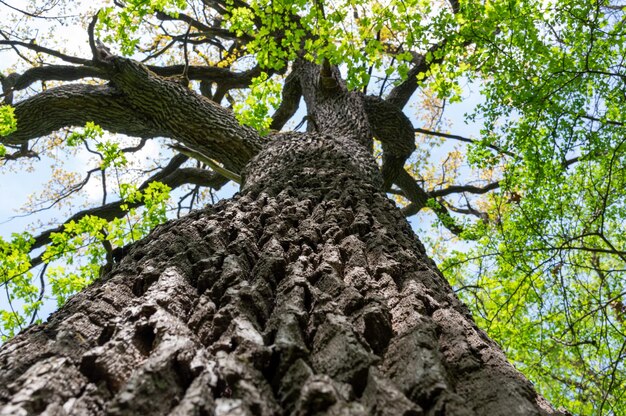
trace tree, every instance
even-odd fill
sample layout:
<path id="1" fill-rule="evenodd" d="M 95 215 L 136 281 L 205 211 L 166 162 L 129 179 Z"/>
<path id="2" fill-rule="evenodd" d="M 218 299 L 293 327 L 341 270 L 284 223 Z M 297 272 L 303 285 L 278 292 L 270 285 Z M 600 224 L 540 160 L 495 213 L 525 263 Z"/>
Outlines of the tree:
<path id="1" fill-rule="evenodd" d="M 448 232 L 475 243 L 467 253 L 442 251 L 443 265 L 478 319 L 550 397 L 578 412 L 624 412 L 619 403 L 623 390 L 623 242 L 618 225 L 623 215 L 622 85 L 622 8 L 608 3 L 491 2 L 487 3 L 365 2 L 130 1 L 97 11 L 82 9 L 91 59 L 43 45 L 28 33 L 1 28 L 1 41 L 31 66 L 2 76 L 4 101 L 0 137 L 5 165 L 62 149 L 71 152 L 82 145 L 101 159 L 99 166 L 53 199 L 62 200 L 100 172 L 104 197 L 100 206 L 77 212 L 61 226 L 0 241 L 3 282 L 10 299 L 25 302 L 25 313 L 3 311 L 4 327 L 13 330 L 36 320 L 47 280 L 60 303 L 77 292 L 48 322 L 27 329 L 1 347 L 0 399 L 5 413 L 186 413 L 525 414 L 557 413 L 507 361 L 500 347 L 480 330 L 403 218 L 429 208 Z M 441 117 L 436 106 L 461 100 L 463 79 L 482 83 L 484 99 L 473 116 L 485 118 L 479 140 L 416 127 L 402 111 L 419 87 L 435 118 Z M 138 186 L 117 182 L 119 201 L 107 202 L 107 176 L 129 168 L 127 156 L 158 136 L 174 139 L 175 156 Z M 164 219 L 168 190 L 188 184 L 218 188 L 231 179 L 242 183 L 240 194 L 160 226 L 138 241 Z M 415 146 L 417 134 L 470 142 L 465 159 L 482 174 L 482 184 L 456 183 L 468 170 L 458 166 L 460 151 L 449 155 L 440 175 L 428 174 L 428 146 Z M 307 132 L 280 132 L 305 100 Z M 47 266 L 60 259 L 70 263 L 77 249 L 87 254 L 88 262 L 71 270 Z M 37 7 L 15 12 L 63 24 L 68 20 Z M 139 138 L 139 145 L 123 147 L 121 139 L 103 139 L 103 130 Z M 62 138 L 56 130 L 85 126 Z M 40 287 L 34 286 L 32 268 L 39 267 Z M 384 195 L 396 195 L 402 212 Z M 380 170 L 372 154 L 382 154 Z"/>

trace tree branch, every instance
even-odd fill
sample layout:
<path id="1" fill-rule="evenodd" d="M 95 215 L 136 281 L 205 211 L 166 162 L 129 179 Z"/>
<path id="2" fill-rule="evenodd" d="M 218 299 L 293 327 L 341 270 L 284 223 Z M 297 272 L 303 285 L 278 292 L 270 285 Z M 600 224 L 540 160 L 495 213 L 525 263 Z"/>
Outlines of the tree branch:
<path id="1" fill-rule="evenodd" d="M 26 88 L 36 81 L 75 81 L 80 79 L 89 77 L 98 78 L 106 78 L 106 74 L 102 69 L 91 66 L 54 65 L 47 65 L 49 66 L 34 67 L 27 70 L 23 73 L 18 75 L 14 86 L 14 90 L 21 90 Z"/>
<path id="2" fill-rule="evenodd" d="M 452 185 L 444 189 L 430 191 L 429 194 L 433 197 L 441 197 L 456 193 L 462 193 L 483 194 L 500 187 L 500 181 L 489 183 L 489 184 L 483 187 L 478 187 L 470 185 Z"/>
<path id="3" fill-rule="evenodd" d="M 399 108 L 380 98 L 373 96 L 364 96 L 363 101 L 369 124 L 375 136 L 382 143 L 383 157 L 383 161 L 382 172 L 384 184 L 383 189 L 388 190 L 397 177 L 404 169 L 405 162 L 415 149 L 415 136 L 412 123 L 404 113 Z"/>
<path id="4" fill-rule="evenodd" d="M 18 121 L 18 129 L 7 136 L 0 137 L 0 142 L 7 144 L 21 144 L 26 143 L 31 139 L 47 135 L 62 128 L 72 126 L 81 126 L 89 121 L 93 121 L 109 131 L 139 137 L 150 137 L 163 136 L 166 132 L 159 129 L 147 119 L 130 111 L 130 105 L 119 91 L 110 86 L 98 85 L 67 85 L 50 89 L 25 100 L 15 105 L 15 114 Z"/>
<path id="5" fill-rule="evenodd" d="M 460 141 L 468 143 L 477 143 L 476 140 L 457 135 L 450 134 L 438 132 L 433 131 L 420 128 L 414 128 L 415 132 L 423 134 L 428 135 L 446 138 Z M 485 146 L 501 154 L 504 154 L 512 157 L 516 156 L 512 153 L 504 150 L 497 146 L 493 145 L 487 145 Z"/>
<path id="6" fill-rule="evenodd" d="M 468 215 L 473 215 L 481 220 L 485 223 L 489 223 L 489 216 L 486 212 L 482 212 L 475 209 L 468 203 L 466 209 L 456 207 L 450 204 L 446 204 L 451 211 L 458 213 Z"/>
<path id="7" fill-rule="evenodd" d="M 279 107 L 272 116 L 272 121 L 270 128 L 274 130 L 281 130 L 285 123 L 295 114 L 298 109 L 301 97 L 302 97 L 302 90 L 298 76 L 298 68 L 295 64 L 291 73 L 286 77 L 282 91 L 282 100 Z"/>
<path id="8" fill-rule="evenodd" d="M 215 172 L 227 179 L 232 180 L 237 183 L 241 185 L 242 180 L 241 176 L 226 169 L 222 167 L 217 164 L 212 160 L 199 152 L 193 150 L 179 144 L 170 145 L 171 148 L 187 156 L 195 159 L 205 164 Z"/>
<path id="9" fill-rule="evenodd" d="M 418 86 L 417 75 L 421 73 L 426 73 L 434 63 L 441 63 L 443 60 L 443 53 L 441 58 L 431 60 L 431 62 L 427 62 L 426 55 L 418 54 L 413 61 L 413 65 L 408 72 L 407 78 L 391 90 L 385 100 L 389 103 L 401 109 L 407 104 L 410 98 L 416 90 Z M 445 41 L 444 41 L 433 46 L 429 49 L 429 52 L 433 53 L 445 47 Z"/>
<path id="10" fill-rule="evenodd" d="M 227 29 L 209 26 L 197 20 L 190 16 L 183 13 L 178 13 L 176 17 L 171 16 L 161 11 L 157 11 L 156 16 L 159 20 L 166 21 L 181 21 L 186 23 L 202 32 L 202 35 L 210 35 L 220 37 L 224 39 L 240 40 L 242 39 L 251 40 L 252 38 L 245 34 L 241 37 L 236 36 L 236 34 Z"/>
<path id="11" fill-rule="evenodd" d="M 27 69 L 24 73 L 16 75 L 14 90 L 21 90 L 38 81 L 75 81 L 84 78 L 90 77 L 104 79 L 109 79 L 111 75 L 101 68 L 90 65 L 79 66 L 67 65 L 49 65 Z M 258 66 L 242 72 L 233 72 L 226 68 L 203 66 L 188 66 L 187 75 L 190 80 L 197 80 L 217 83 L 228 88 L 247 88 L 253 78 L 260 75 L 261 70 Z M 180 75 L 185 71 L 185 65 L 157 66 L 151 65 L 147 67 L 158 76 L 168 77 Z"/>
<path id="12" fill-rule="evenodd" d="M 62 53 L 56 50 L 41 46 L 35 43 L 29 43 L 20 41 L 12 40 L 0 40 L 0 45 L 7 45 L 17 47 L 23 47 L 32 50 L 36 52 L 43 53 L 62 59 L 64 61 L 80 65 L 88 65 L 93 63 L 89 60 L 72 56 Z"/>
<path id="13" fill-rule="evenodd" d="M 142 183 L 138 189 L 142 191 L 147 188 L 150 184 L 157 181 L 165 184 L 174 189 L 186 184 L 192 184 L 219 189 L 229 181 L 220 175 L 203 169 L 195 168 L 181 168 L 179 167 L 189 159 L 186 155 L 178 154 L 171 159 L 168 165 Z M 119 200 L 104 205 L 84 210 L 77 213 L 65 221 L 65 223 L 57 227 L 45 231 L 34 237 L 34 242 L 30 250 L 34 250 L 50 243 L 50 237 L 52 233 L 59 232 L 63 232 L 65 224 L 73 221 L 77 221 L 89 215 L 93 215 L 110 221 L 116 218 L 123 217 L 128 212 L 121 209 L 121 205 L 125 204 L 129 208 L 135 208 L 143 205 L 142 202 L 125 203 L 124 201 Z M 33 259 L 32 267 L 37 266 L 40 262 L 35 264 L 35 259 Z"/>
<path id="14" fill-rule="evenodd" d="M 169 137 L 173 138 L 188 147 L 220 162 L 228 169 L 238 173 L 260 149 L 262 141 L 257 131 L 250 127 L 241 125 L 232 112 L 179 84 L 157 75 L 141 63 L 125 58 L 113 57 L 110 70 L 112 83 L 123 92 L 130 105 L 129 110 L 148 119 Z"/>
<path id="15" fill-rule="evenodd" d="M 458 225 L 445 206 L 441 202 L 437 200 L 429 193 L 425 191 L 419 186 L 411 175 L 403 169 L 394 181 L 400 188 L 404 192 L 404 196 L 412 202 L 402 210 L 403 214 L 408 217 L 415 214 L 425 207 L 430 207 L 435 213 L 444 226 L 450 230 L 453 234 L 458 235 L 463 231 L 462 227 Z"/>
<path id="16" fill-rule="evenodd" d="M 40 137 L 67 126 L 82 126 L 88 121 L 93 121 L 109 131 L 139 137 L 153 137 L 160 136 L 172 138 L 201 153 L 221 163 L 228 169 L 236 173 L 260 150 L 261 138 L 254 129 L 240 125 L 231 112 L 175 82 L 160 77 L 140 63 L 122 58 L 112 57 L 106 70 L 114 86 L 80 85 L 67 85 L 50 89 L 19 103 L 14 107 L 19 129 L 6 137 L 0 137 L 0 142 L 8 144 L 22 144 L 33 138 Z"/>
<path id="17" fill-rule="evenodd" d="M 250 85 L 252 78 L 259 76 L 262 71 L 259 66 L 250 69 L 242 72 L 234 72 L 227 68 L 223 68 L 207 66 L 198 66 L 190 65 L 187 69 L 187 75 L 190 80 L 201 80 L 218 83 L 229 88 L 246 88 Z M 185 65 L 175 65 L 162 67 L 160 66 L 148 65 L 147 68 L 159 76 L 166 77 L 181 75 L 185 69 Z M 267 73 L 270 75 L 271 71 Z"/>

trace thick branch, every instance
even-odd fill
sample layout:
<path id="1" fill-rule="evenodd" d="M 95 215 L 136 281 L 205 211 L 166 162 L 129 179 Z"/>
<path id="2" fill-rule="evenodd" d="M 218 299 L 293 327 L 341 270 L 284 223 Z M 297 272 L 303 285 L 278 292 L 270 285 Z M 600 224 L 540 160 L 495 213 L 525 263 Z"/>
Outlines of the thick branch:
<path id="1" fill-rule="evenodd" d="M 285 80 L 282 91 L 282 100 L 280 105 L 272 117 L 272 122 L 270 128 L 274 130 L 280 130 L 289 119 L 295 114 L 298 109 L 302 93 L 300 82 L 298 78 L 298 70 L 296 66 Z"/>
<path id="2" fill-rule="evenodd" d="M 116 89 L 110 86 L 98 85 L 82 85 L 67 85 L 50 89 L 18 103 L 15 107 L 15 114 L 18 121 L 18 130 L 6 137 L 0 137 L 0 142 L 7 144 L 22 144 L 33 138 L 44 136 L 65 127 L 74 126 L 81 126 L 89 121 L 93 121 L 109 131 L 139 137 L 155 137 L 161 135 L 165 135 L 165 131 L 159 129 L 146 118 L 134 113 L 123 95 Z"/>
<path id="3" fill-rule="evenodd" d="M 299 60 L 299 77 L 302 94 L 307 107 L 307 130 L 325 134 L 331 134 L 360 143 L 365 148 L 371 148 L 372 131 L 365 112 L 362 96 L 348 91 L 346 86 L 337 67 L 325 60 L 321 66 L 305 60 Z"/>
<path id="4" fill-rule="evenodd" d="M 21 90 L 26 88 L 36 81 L 73 81 L 88 77 L 101 78 L 105 78 L 105 73 L 102 69 L 91 66 L 54 65 L 34 67 L 27 70 L 18 77 L 14 86 L 14 90 Z"/>
<path id="5" fill-rule="evenodd" d="M 259 76 L 262 71 L 258 66 L 242 72 L 234 72 L 227 68 L 223 68 L 207 66 L 196 66 L 190 65 L 187 69 L 187 79 L 214 82 L 229 88 L 247 88 L 250 84 L 253 78 Z M 158 75 L 166 77 L 182 75 L 185 70 L 185 65 L 174 65 L 165 67 L 149 65 L 148 69 Z"/>
<path id="6" fill-rule="evenodd" d="M 459 12 L 460 10 L 460 2 L 457 0 L 449 0 L 448 2 L 450 5 L 452 9 L 455 14 Z"/>
<path id="7" fill-rule="evenodd" d="M 389 189 L 396 178 L 404 168 L 405 162 L 415 149 L 415 137 L 412 124 L 406 115 L 397 107 L 377 97 L 371 96 L 364 96 L 364 107 L 372 130 L 376 138 L 382 143 L 383 157 L 382 173 L 384 182 L 384 190 Z"/>
<path id="8" fill-rule="evenodd" d="M 260 150 L 261 140 L 257 131 L 249 127 L 240 125 L 232 112 L 175 82 L 160 77 L 143 65 L 133 60 L 115 57 L 112 61 L 111 78 L 113 84 L 121 90 L 130 104 L 129 110 L 148 118 L 164 132 L 166 136 L 176 139 L 188 147 L 222 163 L 230 169 L 234 168 L 236 173 Z"/>
<path id="9" fill-rule="evenodd" d="M 412 68 L 408 71 L 407 78 L 391 90 L 385 100 L 389 103 L 401 109 L 407 104 L 410 98 L 416 90 L 418 86 L 417 79 L 417 74 L 426 73 L 434 63 L 441 63 L 443 60 L 443 52 L 439 59 L 434 59 L 428 62 L 425 55 L 417 55 L 414 60 Z M 441 42 L 431 47 L 428 51 L 434 54 L 434 52 L 443 49 L 445 46 L 445 42 Z"/>
<path id="10" fill-rule="evenodd" d="M 254 129 L 240 125 L 231 112 L 175 82 L 160 77 L 139 63 L 121 58 L 113 58 L 109 65 L 108 72 L 114 86 L 68 85 L 48 90 L 17 104 L 16 112 L 18 131 L 0 139 L 5 144 L 22 144 L 33 138 L 43 136 L 66 126 L 80 126 L 89 121 L 93 121 L 109 131 L 139 137 L 153 137 L 160 136 L 172 138 L 216 160 L 237 173 L 260 148 L 261 142 L 259 135 Z"/>
<path id="11" fill-rule="evenodd" d="M 48 66 L 34 67 L 17 76 L 13 90 L 20 90 L 25 89 L 33 83 L 39 81 L 74 81 L 89 77 L 104 79 L 108 79 L 110 75 L 101 68 L 93 66 L 49 65 Z M 247 88 L 253 78 L 260 75 L 261 71 L 259 66 L 242 72 L 233 72 L 226 68 L 222 68 L 206 66 L 188 66 L 187 73 L 188 79 L 212 82 L 222 85 L 227 88 Z M 185 70 L 185 65 L 173 65 L 169 66 L 147 66 L 151 71 L 158 75 L 166 77 L 182 75 Z"/>

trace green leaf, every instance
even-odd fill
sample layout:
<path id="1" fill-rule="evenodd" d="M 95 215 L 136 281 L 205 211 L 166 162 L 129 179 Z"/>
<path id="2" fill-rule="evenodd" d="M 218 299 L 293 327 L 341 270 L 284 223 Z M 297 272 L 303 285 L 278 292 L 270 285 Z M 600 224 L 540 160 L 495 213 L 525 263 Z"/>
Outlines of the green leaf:
<path id="1" fill-rule="evenodd" d="M 6 136 L 13 132 L 17 130 L 17 121 L 14 112 L 14 108 L 8 105 L 2 105 L 0 108 L 0 136 Z"/>

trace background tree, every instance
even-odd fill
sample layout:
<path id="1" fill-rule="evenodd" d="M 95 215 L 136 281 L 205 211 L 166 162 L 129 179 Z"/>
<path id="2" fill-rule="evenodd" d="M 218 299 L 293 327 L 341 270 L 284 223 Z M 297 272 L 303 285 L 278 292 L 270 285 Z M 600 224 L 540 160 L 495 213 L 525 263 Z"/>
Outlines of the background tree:
<path id="1" fill-rule="evenodd" d="M 52 295 L 59 303 L 97 279 L 44 326 L 29 330 L 6 346 L 1 357 L 6 378 L 22 380 L 0 393 L 4 403 L 19 389 L 11 405 L 35 411 L 67 401 L 67 409 L 151 409 L 214 408 L 224 412 L 240 404 L 253 412 L 301 409 L 413 412 L 472 408 L 479 413 L 503 412 L 506 400 L 518 404 L 521 414 L 547 407 L 504 362 L 497 348 L 479 334 L 438 273 L 413 275 L 410 270 L 432 270 L 389 206 L 372 189 L 372 185 L 395 195 L 406 217 L 429 210 L 438 219 L 440 237 L 425 236 L 437 261 L 478 321 L 550 400 L 576 413 L 623 414 L 625 340 L 624 329 L 623 165 L 624 35 L 622 5 L 605 2 L 362 2 L 128 1 L 96 11 L 84 6 L 32 2 L 24 6 L 2 3 L 7 13 L 0 41 L 19 61 L 1 76 L 5 106 L 0 109 L 2 169 L 20 169 L 45 157 L 59 163 L 68 155 L 91 151 L 99 160 L 83 179 L 57 167 L 45 192 L 33 201 L 30 211 L 65 203 L 99 175 L 102 203 L 79 211 L 64 221 L 1 241 L 0 260 L 9 306 L 2 314 L 6 337 L 37 319 L 44 300 Z M 145 241 L 129 246 L 165 220 L 169 191 L 181 187 L 176 215 L 205 203 L 230 180 L 244 182 L 244 196 L 164 226 Z M 482 99 L 467 119 L 482 121 L 481 133 L 474 138 L 445 133 L 444 110 L 465 97 L 464 85 L 479 91 Z M 331 134 L 340 148 L 315 154 L 311 180 L 290 165 L 302 166 L 302 141 Z M 86 51 L 69 51 L 44 33 L 68 24 L 84 24 Z M 132 155 L 164 137 L 175 140 L 174 151 L 154 160 L 154 166 L 138 165 Z M 302 97 L 306 107 L 306 135 L 278 133 L 299 109 Z M 374 136 L 382 163 L 380 184 L 363 151 Z M 415 127 L 400 110 L 416 95 L 422 124 Z M 438 162 L 436 137 L 461 143 Z M 61 374 L 76 382 L 75 388 L 56 390 L 50 381 Z M 157 388 L 167 391 L 162 401 L 137 400 Z M 193 337 L 172 316 L 186 316 Z M 345 168 L 330 174 L 325 159 Z M 339 355 L 353 372 L 329 359 Z M 457 240 L 474 241 L 455 252 Z M 103 130 L 138 138 L 104 136 Z M 259 399 L 273 389 L 273 401 Z M 114 310 L 128 311 L 116 322 Z M 19 390 L 38 379 L 31 391 Z M 340 159 L 347 151 L 356 162 Z"/>

